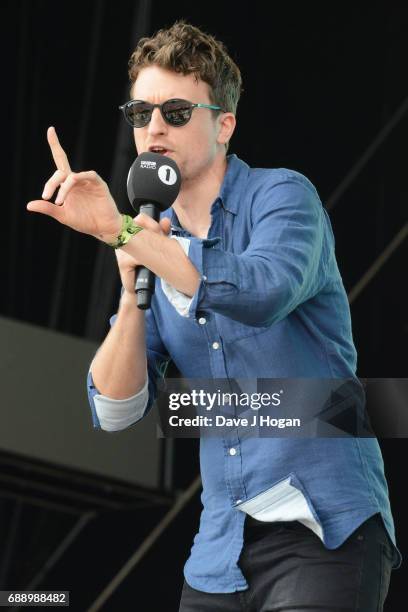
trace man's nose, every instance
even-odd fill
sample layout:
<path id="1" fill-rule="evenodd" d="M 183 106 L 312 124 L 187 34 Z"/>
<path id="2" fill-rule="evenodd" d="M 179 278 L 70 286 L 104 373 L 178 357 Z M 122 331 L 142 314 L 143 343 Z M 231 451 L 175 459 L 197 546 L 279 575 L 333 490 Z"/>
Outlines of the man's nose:
<path id="1" fill-rule="evenodd" d="M 166 133 L 167 129 L 167 124 L 164 119 L 159 108 L 154 108 L 152 114 L 151 119 L 148 125 L 148 131 L 150 135 Z"/>

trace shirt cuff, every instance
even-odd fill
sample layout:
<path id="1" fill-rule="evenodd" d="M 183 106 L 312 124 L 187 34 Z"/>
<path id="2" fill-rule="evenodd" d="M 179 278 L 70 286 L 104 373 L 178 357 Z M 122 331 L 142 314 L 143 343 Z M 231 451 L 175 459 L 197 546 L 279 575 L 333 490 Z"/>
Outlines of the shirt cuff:
<path id="1" fill-rule="evenodd" d="M 148 401 L 149 396 L 148 389 L 148 376 L 143 387 L 143 388 L 133 396 L 123 399 L 113 399 L 98 393 L 93 396 L 93 400 L 96 414 L 101 428 L 106 431 L 117 431 L 125 429 L 139 420 L 143 417 Z"/>

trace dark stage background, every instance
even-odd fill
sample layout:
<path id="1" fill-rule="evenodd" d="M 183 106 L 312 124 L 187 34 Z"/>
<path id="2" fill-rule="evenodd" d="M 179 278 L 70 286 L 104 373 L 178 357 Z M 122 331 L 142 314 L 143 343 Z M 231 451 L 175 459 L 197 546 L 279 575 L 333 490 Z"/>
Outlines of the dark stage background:
<path id="1" fill-rule="evenodd" d="M 127 171 L 136 154 L 131 133 L 116 107 L 128 99 L 127 60 L 139 37 L 184 17 L 224 41 L 242 71 L 244 90 L 238 109 L 238 126 L 229 149 L 253 166 L 293 168 L 305 174 L 316 186 L 324 204 L 329 208 L 337 245 L 337 256 L 345 287 L 349 293 L 407 222 L 408 192 L 406 178 L 408 119 L 406 64 L 408 53 L 408 5 L 385 2 L 286 3 L 253 1 L 243 6 L 228 2 L 86 1 L 12 0 L 1 4 L 2 84 L 2 240 L 2 290 L 0 296 L 0 315 L 100 343 L 108 329 L 108 317 L 116 311 L 120 285 L 113 252 L 89 237 L 64 228 L 48 217 L 26 212 L 26 202 L 41 196 L 43 184 L 54 170 L 46 139 L 46 127 L 54 124 L 75 171 L 94 169 L 108 182 L 122 212 L 130 212 L 125 190 Z M 137 509 L 124 505 L 120 512 L 99 512 L 35 588 L 71 590 L 71 610 L 85 610 L 169 507 Z M 406 347 L 408 339 L 407 240 L 399 245 L 352 304 L 353 333 L 359 356 L 359 377 L 407 377 Z M 183 569 L 198 522 L 201 506 L 198 492 L 140 563 L 105 604 L 103 610 L 177 611 Z M 0 589 L 27 588 L 72 523 L 72 518 L 0 494 L 0 534 L 5 546 L 0 549 Z M 407 444 L 405 439 L 381 440 L 400 549 L 405 553 L 407 538 L 404 467 Z M 184 489 L 199 472 L 196 440 L 178 440 L 173 451 L 174 464 L 171 496 Z M 404 610 L 406 566 L 393 573 L 386 612 Z M 3 428 L 7 422 L 7 407 L 2 405 Z M 351 181 L 336 191 L 348 176 Z"/>

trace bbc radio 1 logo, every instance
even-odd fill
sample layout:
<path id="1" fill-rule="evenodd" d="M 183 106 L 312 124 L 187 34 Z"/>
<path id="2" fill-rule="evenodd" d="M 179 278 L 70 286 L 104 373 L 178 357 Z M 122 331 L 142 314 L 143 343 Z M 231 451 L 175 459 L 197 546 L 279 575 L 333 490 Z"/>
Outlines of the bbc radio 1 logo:
<path id="1" fill-rule="evenodd" d="M 167 165 L 163 165 L 159 167 L 158 173 L 159 179 L 165 184 L 170 186 L 175 184 L 177 180 L 177 175 L 175 171 L 171 166 Z"/>

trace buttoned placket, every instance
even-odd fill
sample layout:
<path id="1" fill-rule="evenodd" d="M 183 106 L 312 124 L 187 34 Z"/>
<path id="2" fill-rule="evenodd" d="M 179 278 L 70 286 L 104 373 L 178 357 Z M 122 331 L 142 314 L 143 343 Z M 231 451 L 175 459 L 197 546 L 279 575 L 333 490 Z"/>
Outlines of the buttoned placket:
<path id="1" fill-rule="evenodd" d="M 223 436 L 219 438 L 224 450 L 226 488 L 230 497 L 231 505 L 235 506 L 247 498 L 243 477 L 243 470 L 241 456 L 241 443 L 237 429 L 232 427 L 223 429 Z M 197 311 L 196 324 L 206 337 L 210 360 L 210 366 L 214 379 L 220 378 L 224 379 L 228 378 L 222 339 L 219 333 L 216 313 L 204 312 Z M 211 208 L 211 223 L 208 231 L 207 238 L 221 237 L 220 248 L 224 248 L 224 222 L 223 217 L 224 211 L 221 199 L 217 197 Z M 179 225 L 174 210 L 171 228 L 173 234 L 190 239 L 193 235 Z M 204 274 L 201 279 L 206 282 L 207 278 Z"/>
<path id="2" fill-rule="evenodd" d="M 225 466 L 224 472 L 226 480 L 226 487 L 233 507 L 247 498 L 243 477 L 243 470 L 241 456 L 241 444 L 237 429 L 232 427 L 223 429 L 223 437 L 218 438 L 223 445 Z M 228 378 L 222 339 L 219 333 L 216 313 L 204 312 L 197 311 L 196 324 L 205 335 L 209 353 L 211 370 L 214 378 Z M 221 198 L 217 198 L 211 208 L 211 223 L 208 231 L 207 238 L 221 237 L 220 248 L 224 248 L 224 221 L 223 217 L 224 211 Z M 179 225 L 174 210 L 171 228 L 173 234 L 188 238 L 192 238 L 192 234 Z M 205 283 L 207 279 L 204 274 L 201 278 Z"/>
<path id="3" fill-rule="evenodd" d="M 224 452 L 226 487 L 230 497 L 231 504 L 235 505 L 246 499 L 246 494 L 243 477 L 241 450 L 241 444 L 237 429 L 232 427 L 223 429 L 223 437 L 219 439 L 223 443 Z M 210 358 L 210 365 L 214 378 L 228 378 L 228 373 L 226 367 L 223 343 L 217 324 L 217 315 L 213 313 L 203 313 L 197 312 L 197 324 L 206 336 Z M 221 199 L 217 198 L 211 207 L 211 222 L 207 237 L 209 239 L 217 236 L 221 237 L 220 248 L 224 248 L 224 224 L 223 216 L 224 212 Z M 203 275 L 204 283 L 207 279 Z"/>

